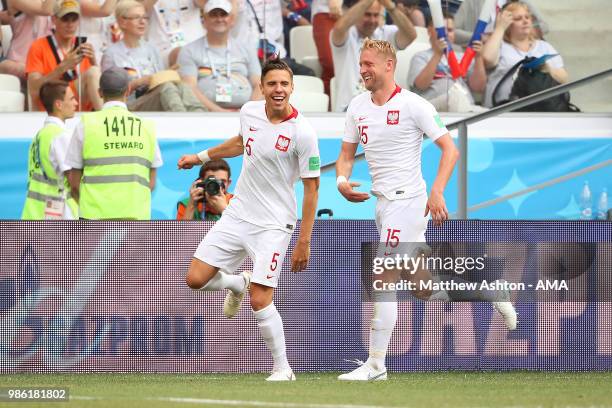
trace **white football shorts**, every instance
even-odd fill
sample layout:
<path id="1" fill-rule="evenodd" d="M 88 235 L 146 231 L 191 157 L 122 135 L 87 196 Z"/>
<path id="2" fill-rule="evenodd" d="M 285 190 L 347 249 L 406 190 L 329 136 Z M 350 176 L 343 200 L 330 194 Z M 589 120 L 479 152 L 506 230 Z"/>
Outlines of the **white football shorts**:
<path id="1" fill-rule="evenodd" d="M 430 215 L 424 216 L 428 197 L 426 193 L 420 195 L 406 199 L 390 200 L 384 197 L 379 197 L 377 201 L 375 213 L 376 226 L 380 235 L 381 250 L 384 250 L 384 255 L 400 254 L 404 254 L 412 252 L 407 243 L 425 242 L 425 233 Z"/>
<path id="2" fill-rule="evenodd" d="M 288 232 L 278 229 L 268 229 L 225 214 L 216 223 L 200 243 L 195 253 L 194 257 L 208 264 L 222 269 L 226 272 L 234 273 L 248 255 L 252 259 L 254 266 L 251 282 L 270 287 L 277 287 L 278 280 L 284 259 L 292 236 Z"/>

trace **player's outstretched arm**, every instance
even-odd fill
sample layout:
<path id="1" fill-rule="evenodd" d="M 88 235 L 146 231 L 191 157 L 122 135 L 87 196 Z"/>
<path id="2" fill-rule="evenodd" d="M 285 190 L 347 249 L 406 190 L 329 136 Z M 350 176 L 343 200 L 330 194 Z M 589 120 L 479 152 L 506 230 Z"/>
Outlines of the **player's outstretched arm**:
<path id="1" fill-rule="evenodd" d="M 192 154 L 184 155 L 178 160 L 178 169 L 191 169 L 193 166 L 200 165 L 207 161 L 219 159 L 235 157 L 243 154 L 244 149 L 242 136 L 238 135 L 229 139 L 222 143 L 212 148 L 203 151 L 197 154 Z"/>
<path id="2" fill-rule="evenodd" d="M 302 209 L 302 218 L 298 240 L 292 256 L 292 272 L 298 272 L 306 269 L 310 254 L 310 244 L 312 232 L 318 200 L 318 192 L 320 181 L 319 177 L 307 178 L 302 179 L 304 187 L 304 193 Z"/>
<path id="3" fill-rule="evenodd" d="M 348 201 L 355 202 L 363 202 L 371 197 L 368 193 L 353 190 L 353 187 L 357 187 L 361 184 L 356 182 L 351 182 L 348 180 L 352 172 L 353 165 L 355 160 L 355 155 L 358 145 L 357 143 L 352 143 L 343 141 L 342 144 L 341 151 L 336 163 L 337 187 L 339 191 Z"/>
<path id="4" fill-rule="evenodd" d="M 425 212 L 425 216 L 430 212 L 435 225 L 440 225 L 444 220 L 448 219 L 448 212 L 443 194 L 446 186 L 454 169 L 459 153 L 449 133 L 447 133 L 435 140 L 435 144 L 441 149 L 442 153 L 438 169 L 437 175 L 432 186 Z"/>

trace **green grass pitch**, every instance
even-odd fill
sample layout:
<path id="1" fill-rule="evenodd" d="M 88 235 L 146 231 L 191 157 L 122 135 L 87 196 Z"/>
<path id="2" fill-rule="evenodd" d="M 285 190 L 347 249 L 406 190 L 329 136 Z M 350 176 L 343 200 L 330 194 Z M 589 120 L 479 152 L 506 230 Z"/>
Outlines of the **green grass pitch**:
<path id="1" fill-rule="evenodd" d="M 107 407 L 111 408 L 168 407 L 224 407 L 319 408 L 457 407 L 612 407 L 612 372 L 457 372 L 391 373 L 388 381 L 364 383 L 336 381 L 337 373 L 298 373 L 296 383 L 265 383 L 265 374 L 32 374 L 0 374 L 0 387 L 68 387 L 72 399 L 68 403 L 0 402 L 0 407 L 20 408 L 31 407 Z"/>

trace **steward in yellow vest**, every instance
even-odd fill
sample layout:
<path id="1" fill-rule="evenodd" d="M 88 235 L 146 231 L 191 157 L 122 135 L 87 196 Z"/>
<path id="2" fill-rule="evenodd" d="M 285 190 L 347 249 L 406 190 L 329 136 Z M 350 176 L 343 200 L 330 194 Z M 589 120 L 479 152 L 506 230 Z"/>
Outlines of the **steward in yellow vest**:
<path id="1" fill-rule="evenodd" d="M 126 101 L 129 90 L 130 79 L 126 71 L 120 68 L 111 68 L 103 73 L 100 79 L 100 93 L 105 102 L 102 111 L 82 114 L 80 123 L 75 130 L 66 161 L 72 168 L 69 178 L 73 196 L 78 197 L 80 218 L 97 220 L 110 219 L 133 220 L 149 220 L 151 216 L 151 192 L 155 184 L 156 168 L 161 166 L 162 162 L 152 122 L 138 117 L 127 110 Z"/>
<path id="2" fill-rule="evenodd" d="M 22 219 L 26 220 L 61 219 L 71 219 L 78 218 L 78 209 L 75 200 L 70 197 L 70 187 L 64 176 L 64 172 L 69 169 L 64 162 L 70 139 L 66 133 L 65 120 L 73 118 L 78 105 L 73 93 L 66 82 L 58 81 L 51 81 L 46 83 L 40 88 L 39 97 L 49 116 L 45 120 L 44 126 L 35 137 L 30 145 L 28 165 L 28 189 L 26 199 L 22 213 Z"/>

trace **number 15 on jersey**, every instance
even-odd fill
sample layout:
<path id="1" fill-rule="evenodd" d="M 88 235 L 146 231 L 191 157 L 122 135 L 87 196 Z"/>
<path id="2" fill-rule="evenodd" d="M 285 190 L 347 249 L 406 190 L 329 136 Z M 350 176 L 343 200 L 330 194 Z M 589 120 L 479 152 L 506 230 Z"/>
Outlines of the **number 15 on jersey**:
<path id="1" fill-rule="evenodd" d="M 365 145 L 368 141 L 368 136 L 366 132 L 366 131 L 368 128 L 368 126 L 366 125 L 360 125 L 362 126 L 358 126 L 358 130 L 360 138 L 361 143 Z"/>

